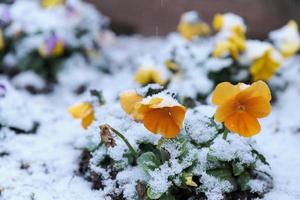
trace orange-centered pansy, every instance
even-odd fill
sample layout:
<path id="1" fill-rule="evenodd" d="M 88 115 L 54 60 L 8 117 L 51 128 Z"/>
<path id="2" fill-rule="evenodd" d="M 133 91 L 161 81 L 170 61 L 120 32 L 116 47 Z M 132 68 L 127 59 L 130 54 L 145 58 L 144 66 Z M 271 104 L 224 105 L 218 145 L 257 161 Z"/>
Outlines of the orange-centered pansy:
<path id="1" fill-rule="evenodd" d="M 137 112 L 143 116 L 143 121 L 144 125 L 147 129 L 153 133 L 157 134 L 157 133 L 161 134 L 164 138 L 173 138 L 178 135 L 183 124 L 184 119 L 186 111 L 186 108 L 180 104 L 174 99 L 170 96 L 157 94 L 147 98 L 140 102 L 138 102 L 136 106 Z"/>
<path id="2" fill-rule="evenodd" d="M 69 113 L 71 114 L 73 118 L 77 119 L 81 119 L 82 121 L 82 127 L 86 129 L 92 123 L 94 119 L 94 112 L 93 107 L 91 103 L 83 102 L 81 103 L 79 103 L 72 106 L 68 109 Z"/>
<path id="3" fill-rule="evenodd" d="M 271 111 L 271 106 L 270 102 L 271 98 L 271 94 L 269 88 L 265 82 L 261 81 L 257 81 L 250 85 L 248 85 L 241 83 L 234 85 L 228 82 L 225 82 L 218 84 L 212 95 L 212 103 L 218 106 L 214 117 L 216 121 L 220 122 L 224 122 L 225 127 L 231 131 L 237 133 L 242 136 L 246 137 L 250 137 L 254 135 L 259 133 L 261 128 L 257 118 L 262 118 L 267 116 Z"/>
<path id="4" fill-rule="evenodd" d="M 143 119 L 143 116 L 137 113 L 136 110 L 136 103 L 142 101 L 143 97 L 142 96 L 137 94 L 136 92 L 132 91 L 125 91 L 120 94 L 120 102 L 121 106 L 126 113 L 132 116 L 135 120 L 139 121 Z"/>

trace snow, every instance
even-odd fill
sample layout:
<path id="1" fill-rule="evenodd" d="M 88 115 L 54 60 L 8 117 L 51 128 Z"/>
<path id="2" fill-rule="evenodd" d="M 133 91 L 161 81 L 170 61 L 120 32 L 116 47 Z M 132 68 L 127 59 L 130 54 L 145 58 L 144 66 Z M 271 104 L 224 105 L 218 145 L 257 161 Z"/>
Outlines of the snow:
<path id="1" fill-rule="evenodd" d="M 145 173 L 140 167 L 130 167 L 122 155 L 128 152 L 128 148 L 122 140 L 115 136 L 117 146 L 109 149 L 101 147 L 92 153 L 90 169 L 103 176 L 104 189 L 92 190 L 90 183 L 77 173 L 79 160 L 83 147 L 92 149 L 101 142 L 99 134 L 99 125 L 107 123 L 124 134 L 136 151 L 142 143 L 157 144 L 161 136 L 148 132 L 141 123 L 133 121 L 121 108 L 118 102 L 120 92 L 139 87 L 133 80 L 133 75 L 140 65 L 150 64 L 163 69 L 162 63 L 170 56 L 171 49 L 177 49 L 175 59 L 182 68 L 183 73 L 178 75 L 171 81 L 169 89 L 186 96 L 196 97 L 197 91 L 208 95 L 214 85 L 206 76 L 207 71 L 218 71 L 230 65 L 233 60 L 212 58 L 207 59 L 212 49 L 213 42 L 208 39 L 196 41 L 191 44 L 181 39 L 178 34 L 171 34 L 167 38 L 119 37 L 104 49 L 105 54 L 109 59 L 111 74 L 102 73 L 99 69 L 88 65 L 81 56 L 75 55 L 64 64 L 64 69 L 58 74 L 58 82 L 52 93 L 44 95 L 32 95 L 25 91 L 16 89 L 28 84 L 41 88 L 45 85 L 44 81 L 31 72 L 23 72 L 10 81 L 1 75 L 0 82 L 0 120 L 1 124 L 0 135 L 0 198 L 7 200 L 75 200 L 93 200 L 109 198 L 105 195 L 112 192 L 121 193 L 130 200 L 137 197 L 135 189 L 138 180 L 148 181 L 154 192 L 161 193 L 166 192 L 173 182 L 181 183 L 178 174 L 190 166 L 193 159 L 197 159 L 197 165 L 193 171 L 202 177 L 198 180 L 205 185 L 201 188 L 211 200 L 222 199 L 222 192 L 231 190 L 232 185 L 227 181 L 220 181 L 204 172 L 209 166 L 206 158 L 208 154 L 227 161 L 239 158 L 239 163 L 248 164 L 255 162 L 255 158 L 251 153 L 252 146 L 258 149 L 265 156 L 271 167 L 269 168 L 261 162 L 256 163 L 257 169 L 271 173 L 274 179 L 274 188 L 264 196 L 265 200 L 282 199 L 289 200 L 300 199 L 299 181 L 300 177 L 300 140 L 299 136 L 300 82 L 300 56 L 286 60 L 280 70 L 283 77 L 282 81 L 288 84 L 286 90 L 277 93 L 278 98 L 269 117 L 261 120 L 262 132 L 251 139 L 242 138 L 234 134 L 229 134 L 227 142 L 215 134 L 219 124 L 209 127 L 210 119 L 214 113 L 212 106 L 200 106 L 196 109 L 187 111 L 185 123 L 181 133 L 197 144 L 201 145 L 215 139 L 210 148 L 203 147 L 200 151 L 188 142 L 189 154 L 179 163 L 177 158 L 181 156 L 178 142 L 163 142 L 162 147 L 169 151 L 171 159 L 149 174 Z M 61 27 L 60 20 L 49 18 L 48 13 L 55 12 L 61 17 L 61 8 L 44 12 L 43 17 L 37 19 L 34 11 L 24 18 L 20 15 L 29 8 L 36 8 L 38 2 L 18 1 L 11 13 L 13 19 L 20 21 L 12 27 L 12 31 L 24 26 L 29 33 L 41 28 Z M 67 110 L 70 105 L 79 101 L 89 100 L 89 89 L 102 90 L 107 104 L 95 107 L 95 122 L 86 131 L 81 128 L 80 121 L 72 119 Z M 248 40 L 245 53 L 240 59 L 240 63 L 247 63 L 261 56 L 271 43 Z M 96 165 L 107 155 L 117 161 L 121 172 L 117 174 L 116 180 L 110 179 L 109 171 Z M 154 97 L 161 97 L 167 100 L 158 106 L 178 105 L 178 102 L 164 93 L 148 97 L 145 102 Z M 249 182 L 252 191 L 263 191 L 266 186 L 264 182 L 255 179 Z M 227 15 L 225 27 L 235 23 L 244 26 L 244 22 L 235 16 Z M 82 85 L 88 89 L 81 94 L 74 93 Z M 24 130 L 27 134 L 17 134 L 12 127 Z M 30 132 L 36 121 L 39 125 L 36 132 Z M 145 94 L 146 88 L 135 90 L 140 94 Z M 115 190 L 117 182 L 122 191 Z M 49 23 L 39 23 L 47 19 Z M 158 84 L 150 87 L 158 89 Z M 98 14 L 91 11 L 93 17 Z M 73 0 L 74 6 L 79 5 Z M 93 105 L 98 104 L 93 99 Z M 203 45 L 207 47 L 198 49 Z"/>

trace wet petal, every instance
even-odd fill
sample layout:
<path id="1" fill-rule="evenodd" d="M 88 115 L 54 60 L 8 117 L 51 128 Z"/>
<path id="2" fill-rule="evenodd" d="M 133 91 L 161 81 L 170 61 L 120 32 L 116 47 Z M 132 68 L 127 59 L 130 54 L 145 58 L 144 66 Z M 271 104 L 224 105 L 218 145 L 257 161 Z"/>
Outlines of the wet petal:
<path id="1" fill-rule="evenodd" d="M 238 106 L 236 101 L 233 99 L 231 100 L 230 100 L 226 102 L 218 107 L 214 116 L 216 121 L 220 122 L 224 122 L 227 117 L 231 115 L 235 112 L 236 112 Z"/>
<path id="2" fill-rule="evenodd" d="M 94 113 L 92 110 L 90 113 L 85 116 L 82 120 L 82 127 L 86 129 L 87 127 L 88 129 L 88 127 L 94 120 Z"/>
<path id="3" fill-rule="evenodd" d="M 268 86 L 265 82 L 261 81 L 258 81 L 254 83 L 249 87 L 242 91 L 237 95 L 237 99 L 240 101 L 245 102 L 249 99 L 253 98 L 254 97 L 258 97 L 260 96 L 265 98 L 267 102 L 271 100 L 271 94 L 270 90 Z"/>
<path id="4" fill-rule="evenodd" d="M 260 96 L 246 100 L 248 101 L 244 104 L 246 108 L 246 112 L 247 112 L 253 116 L 257 118 L 261 118 L 265 117 L 270 114 L 272 108 L 270 102 L 265 99 L 267 98 Z"/>
<path id="5" fill-rule="evenodd" d="M 143 97 L 139 95 L 134 92 L 124 92 L 120 94 L 120 102 L 121 106 L 126 113 L 128 114 L 132 114 L 134 112 L 135 106 L 136 103 L 141 101 L 143 98 Z"/>
<path id="6" fill-rule="evenodd" d="M 235 113 L 227 118 L 226 117 L 225 124 L 226 128 L 227 128 L 232 132 L 238 133 L 240 135 L 246 137 L 250 137 L 257 134 L 260 130 L 261 128 L 259 123 L 257 119 L 251 115 L 245 112 L 237 112 Z"/>
<path id="7" fill-rule="evenodd" d="M 147 112 L 147 113 L 144 117 L 144 126 L 150 131 L 154 133 L 159 133 L 163 135 L 164 137 L 168 138 L 172 138 L 177 136 L 180 130 L 180 128 L 168 113 L 163 109 L 152 109 L 151 111 Z"/>
<path id="8" fill-rule="evenodd" d="M 175 106 L 170 108 L 171 116 L 173 120 L 177 125 L 180 129 L 182 127 L 185 116 L 186 111 L 185 107 L 181 106 Z"/>
<path id="9" fill-rule="evenodd" d="M 228 100 L 234 97 L 240 91 L 239 87 L 228 82 L 224 82 L 219 84 L 218 84 L 212 94 L 212 100 L 213 104 L 217 105 L 221 105 L 222 104 Z"/>
<path id="10" fill-rule="evenodd" d="M 74 105 L 68 108 L 70 109 L 68 109 L 69 113 L 73 116 L 71 117 L 78 118 L 82 118 L 89 112 L 93 109 L 92 105 L 89 103 L 81 102 L 83 103 L 79 103 Z"/>

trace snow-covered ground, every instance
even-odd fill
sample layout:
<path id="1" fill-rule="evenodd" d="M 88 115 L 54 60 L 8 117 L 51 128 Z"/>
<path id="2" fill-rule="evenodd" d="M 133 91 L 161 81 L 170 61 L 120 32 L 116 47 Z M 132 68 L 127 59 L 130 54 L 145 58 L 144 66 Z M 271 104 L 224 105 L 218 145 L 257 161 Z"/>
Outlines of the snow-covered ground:
<path id="1" fill-rule="evenodd" d="M 79 165 L 79 159 L 85 138 L 85 134 L 81 127 L 80 122 L 72 119 L 66 110 L 70 105 L 87 97 L 88 91 L 81 95 L 74 94 L 73 90 L 81 84 L 86 84 L 88 88 L 102 90 L 107 101 L 115 101 L 119 92 L 136 86 L 132 79 L 132 71 L 119 69 L 114 74 L 113 79 L 110 75 L 99 73 L 96 69 L 78 65 L 71 69 L 67 69 L 59 75 L 61 83 L 57 85 L 53 93 L 46 95 L 30 95 L 22 91 L 16 91 L 12 88 L 7 88 L 7 95 L 15 94 L 12 99 L 17 102 L 21 102 L 20 106 L 26 110 L 22 112 L 17 112 L 18 108 L 14 108 L 19 115 L 15 116 L 16 123 L 21 122 L 28 118 L 41 123 L 36 134 L 17 134 L 3 127 L 0 133 L 0 199 L 7 200 L 96 200 L 101 199 L 100 191 L 91 190 L 91 184 L 76 173 Z M 292 77 L 290 87 L 284 92 L 278 95 L 279 99 L 273 107 L 272 115 L 262 121 L 263 128 L 261 133 L 254 138 L 271 166 L 274 179 L 274 189 L 264 197 L 269 200 L 279 199 L 290 200 L 300 199 L 300 188 L 299 184 L 300 174 L 300 119 L 299 115 L 300 105 L 300 88 L 299 71 L 295 70 L 292 74 L 287 74 Z M 136 56 L 148 51 L 152 52 L 159 49 L 162 44 L 159 39 L 132 39 L 124 38 L 119 41 L 118 45 L 108 50 L 108 53 L 115 54 L 116 68 L 119 63 L 126 62 L 133 67 L 137 63 L 131 63 L 123 57 L 121 51 L 131 51 Z M 6 84 L 4 78 L 0 78 L 2 82 Z M 294 63 L 300 62 L 300 57 Z M 1 118 L 6 113 L 0 113 Z M 299 65 L 294 67 L 300 69 Z"/>

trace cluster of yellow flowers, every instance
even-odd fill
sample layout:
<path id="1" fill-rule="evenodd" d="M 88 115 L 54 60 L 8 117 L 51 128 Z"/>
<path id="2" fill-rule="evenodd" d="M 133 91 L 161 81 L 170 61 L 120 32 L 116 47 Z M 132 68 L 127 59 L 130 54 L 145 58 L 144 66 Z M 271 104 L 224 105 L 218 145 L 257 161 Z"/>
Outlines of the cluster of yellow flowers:
<path id="1" fill-rule="evenodd" d="M 213 52 L 213 56 L 216 57 L 221 57 L 226 54 L 229 53 L 235 61 L 239 58 L 239 54 L 242 53 L 245 49 L 246 45 L 245 28 L 242 23 L 234 23 L 229 26 L 230 27 L 226 26 L 226 22 L 227 18 L 232 18 L 232 14 L 228 14 L 220 15 L 222 14 L 217 14 L 214 18 L 213 22 L 213 26 L 216 31 L 222 31 L 226 32 L 226 38 L 221 40 L 217 42 L 215 48 Z"/>
<path id="2" fill-rule="evenodd" d="M 245 137 L 250 137 L 260 132 L 260 125 L 257 119 L 265 117 L 271 112 L 271 94 L 267 84 L 262 81 L 258 81 L 250 85 L 247 85 L 243 83 L 233 85 L 228 82 L 221 83 L 217 86 L 212 95 L 212 101 L 217 107 L 217 109 L 214 117 L 216 121 L 223 123 L 226 128 L 230 131 Z M 120 94 L 120 103 L 123 110 L 135 120 L 143 123 L 146 129 L 155 134 L 159 133 L 166 138 L 175 138 L 180 132 L 185 118 L 186 108 L 175 100 L 172 96 L 165 94 L 164 95 L 156 94 L 148 97 L 144 97 L 134 91 L 126 91 Z M 87 128 L 94 120 L 94 110 L 92 104 L 87 102 L 83 102 L 70 107 L 69 111 L 74 118 L 82 119 L 82 124 L 83 128 Z"/>
<path id="3" fill-rule="evenodd" d="M 215 121 L 222 123 L 228 131 L 233 132 L 245 137 L 250 137 L 259 133 L 261 129 L 258 119 L 266 117 L 271 111 L 271 93 L 269 87 L 264 81 L 269 80 L 281 65 L 281 59 L 276 59 L 277 54 L 281 57 L 288 57 L 295 54 L 300 48 L 300 41 L 295 43 L 291 40 L 287 38 L 284 42 L 277 44 L 265 43 L 267 48 L 262 51 L 262 55 L 251 60 L 249 67 L 249 74 L 254 82 L 250 85 L 240 83 L 233 85 L 228 82 L 223 82 L 217 85 L 215 89 L 212 93 L 212 103 L 217 106 L 214 117 Z M 183 125 L 185 114 L 187 109 L 171 96 L 164 93 L 161 93 L 146 97 L 134 91 L 127 91 L 120 94 L 120 102 L 122 109 L 136 121 L 143 123 L 146 129 L 155 134 L 159 133 L 166 138 L 172 138 L 177 137 Z M 220 35 L 220 40 L 216 40 L 215 47 L 212 53 L 213 57 L 223 57 L 229 54 L 235 61 L 239 61 L 240 55 L 247 50 L 246 29 L 242 18 L 236 15 L 230 14 L 215 15 L 213 22 L 213 28 L 218 32 L 216 38 Z M 193 38 L 210 34 L 210 27 L 202 21 L 198 15 L 193 12 L 189 12 L 182 16 L 178 29 L 181 36 L 190 42 Z M 155 83 L 166 87 L 171 79 L 168 80 L 163 77 L 158 69 L 144 66 L 139 68 L 134 76 L 134 80 L 141 85 L 145 86 L 151 83 Z M 73 117 L 82 119 L 82 125 L 85 129 L 94 121 L 94 113 L 92 103 L 81 103 L 70 108 L 69 110 Z M 298 26 L 294 21 L 290 21 L 284 30 L 290 34 L 298 37 Z M 179 67 L 176 62 L 170 59 L 165 62 L 166 67 L 173 72 L 179 72 Z"/>
<path id="4" fill-rule="evenodd" d="M 276 39 L 271 41 L 275 44 L 270 44 L 270 48 L 265 50 L 261 56 L 252 61 L 249 67 L 249 74 L 253 81 L 261 80 L 268 81 L 278 70 L 282 63 L 282 59 L 278 59 L 274 54 L 281 54 L 280 56 L 287 58 L 296 54 L 300 48 L 300 40 L 298 26 L 294 20 L 290 20 L 287 25 L 280 29 L 275 31 L 273 31 Z M 245 36 L 246 32 L 246 27 L 241 17 L 230 13 L 220 14 L 215 15 L 212 25 L 214 29 L 218 33 L 215 37 L 216 41 L 214 49 L 212 53 L 213 56 L 219 58 L 229 55 L 236 61 L 238 61 L 239 57 L 247 48 L 247 41 Z M 199 19 L 198 23 L 192 23 L 188 24 L 181 19 L 181 21 L 178 27 L 178 31 L 184 39 L 190 40 L 196 37 L 206 35 L 210 33 L 210 31 L 205 31 L 205 35 L 198 27 L 203 26 L 205 30 L 210 30 L 209 26 Z M 173 67 L 173 65 L 165 65 L 169 66 Z"/>

